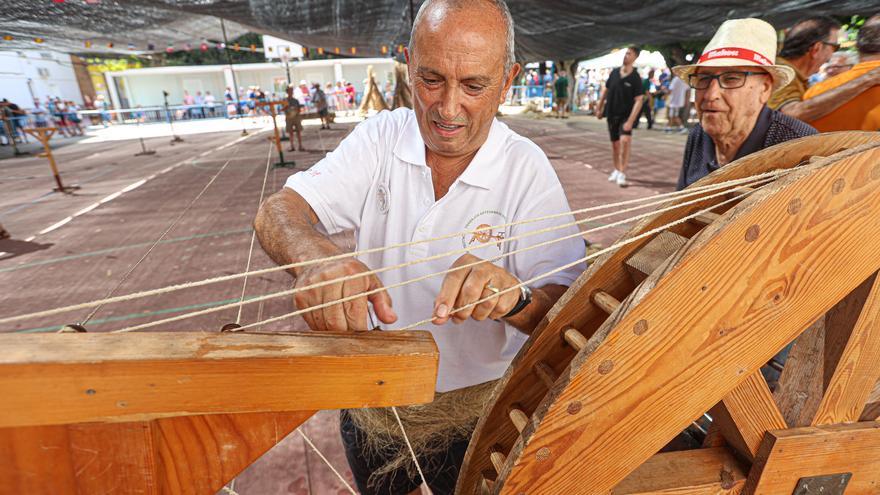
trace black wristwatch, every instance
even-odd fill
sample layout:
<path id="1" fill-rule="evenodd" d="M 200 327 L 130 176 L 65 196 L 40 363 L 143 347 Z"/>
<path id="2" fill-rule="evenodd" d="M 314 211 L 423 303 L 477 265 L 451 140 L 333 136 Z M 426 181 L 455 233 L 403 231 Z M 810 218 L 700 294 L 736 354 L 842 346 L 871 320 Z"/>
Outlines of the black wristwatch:
<path id="1" fill-rule="evenodd" d="M 521 292 L 520 297 L 516 305 L 505 315 L 501 318 L 506 319 L 511 317 L 521 312 L 526 307 L 531 303 L 532 299 L 532 293 L 530 288 L 525 285 L 520 285 Z"/>

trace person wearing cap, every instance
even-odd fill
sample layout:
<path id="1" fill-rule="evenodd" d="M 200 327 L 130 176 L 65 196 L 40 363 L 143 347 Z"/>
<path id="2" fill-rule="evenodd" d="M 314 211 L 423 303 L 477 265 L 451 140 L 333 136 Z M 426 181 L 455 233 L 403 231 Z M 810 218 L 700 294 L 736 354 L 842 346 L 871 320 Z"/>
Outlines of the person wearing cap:
<path id="1" fill-rule="evenodd" d="M 775 90 L 768 103 L 769 107 L 806 122 L 812 122 L 829 114 L 862 93 L 880 83 L 880 68 L 875 68 L 848 82 L 813 98 L 804 99 L 809 77 L 818 72 L 822 65 L 829 61 L 831 57 L 840 47 L 838 39 L 841 24 L 829 17 L 820 16 L 806 19 L 795 24 L 787 33 L 777 61 L 781 65 L 788 67 L 794 71 L 795 79 Z"/>
<path id="2" fill-rule="evenodd" d="M 849 70 L 816 84 L 805 93 L 805 101 L 819 97 L 873 70 L 880 69 L 880 15 L 875 15 L 864 24 L 859 31 L 856 44 L 859 52 L 860 61 Z M 876 119 L 868 119 L 870 114 L 880 107 L 880 85 L 867 89 L 825 116 L 809 122 L 820 132 L 850 130 L 858 130 L 875 131 L 880 130 L 880 126 Z"/>
<path id="3" fill-rule="evenodd" d="M 677 188 L 682 189 L 728 163 L 747 155 L 782 142 L 816 133 L 815 129 L 798 120 L 767 107 L 767 103 L 773 90 L 787 85 L 795 76 L 794 69 L 775 62 L 776 30 L 765 21 L 750 18 L 726 21 L 721 25 L 696 64 L 673 67 L 673 72 L 696 90 L 695 104 L 700 122 L 689 133 Z"/>

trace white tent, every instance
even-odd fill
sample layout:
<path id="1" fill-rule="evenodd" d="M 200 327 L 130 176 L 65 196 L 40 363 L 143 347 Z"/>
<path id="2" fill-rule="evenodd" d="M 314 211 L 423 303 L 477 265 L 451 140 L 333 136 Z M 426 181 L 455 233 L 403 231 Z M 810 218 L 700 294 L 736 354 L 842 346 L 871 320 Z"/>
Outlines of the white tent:
<path id="1" fill-rule="evenodd" d="M 622 64 L 626 49 L 618 49 L 608 54 L 592 59 L 580 62 L 577 69 L 596 69 L 620 67 Z M 667 67 L 664 58 L 660 52 L 651 52 L 642 50 L 634 65 L 638 68 L 648 68 L 661 69 Z"/>

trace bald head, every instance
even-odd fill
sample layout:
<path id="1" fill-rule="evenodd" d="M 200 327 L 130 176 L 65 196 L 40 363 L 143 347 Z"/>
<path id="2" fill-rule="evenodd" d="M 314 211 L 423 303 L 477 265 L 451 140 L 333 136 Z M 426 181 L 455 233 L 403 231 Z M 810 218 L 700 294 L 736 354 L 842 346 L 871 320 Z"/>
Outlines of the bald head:
<path id="1" fill-rule="evenodd" d="M 503 43 L 504 51 L 504 73 L 508 73 L 515 61 L 514 21 L 504 0 L 426 0 L 421 6 L 414 20 L 409 43 L 409 52 L 413 55 L 416 44 L 415 39 L 424 31 L 435 31 L 439 29 L 445 20 L 454 15 L 466 13 L 472 11 L 479 13 L 478 19 L 489 24 L 488 28 L 499 35 L 499 43 Z M 492 12 L 496 15 L 486 15 Z"/>

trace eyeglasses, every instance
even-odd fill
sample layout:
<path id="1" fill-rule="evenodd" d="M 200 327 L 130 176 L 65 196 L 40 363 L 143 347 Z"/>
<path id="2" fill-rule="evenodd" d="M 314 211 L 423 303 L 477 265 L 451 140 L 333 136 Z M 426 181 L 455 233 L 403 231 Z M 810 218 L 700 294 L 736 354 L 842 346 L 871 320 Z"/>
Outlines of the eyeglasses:
<path id="1" fill-rule="evenodd" d="M 839 43 L 834 43 L 826 41 L 822 41 L 822 43 L 833 48 L 834 51 L 839 51 L 841 47 L 841 44 Z"/>
<path id="2" fill-rule="evenodd" d="M 755 75 L 770 75 L 766 72 L 733 71 L 721 73 L 716 75 L 708 74 L 690 74 L 688 78 L 688 84 L 691 88 L 703 90 L 710 87 L 712 80 L 718 80 L 719 86 L 723 89 L 736 89 L 742 87 L 745 83 L 748 76 Z"/>

